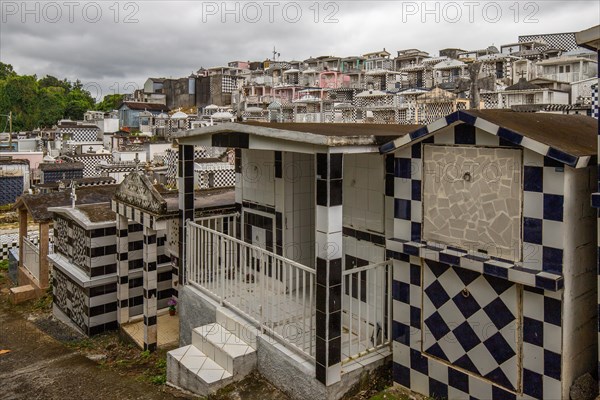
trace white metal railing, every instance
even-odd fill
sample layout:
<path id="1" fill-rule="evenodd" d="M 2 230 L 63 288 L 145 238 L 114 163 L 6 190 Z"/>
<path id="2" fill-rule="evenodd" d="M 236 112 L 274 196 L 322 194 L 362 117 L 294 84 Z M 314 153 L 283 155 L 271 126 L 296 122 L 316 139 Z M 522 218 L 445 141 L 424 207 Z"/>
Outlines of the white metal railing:
<path id="1" fill-rule="evenodd" d="M 342 336 L 342 363 L 347 362 L 387 346 L 391 344 L 392 310 L 392 298 L 391 294 L 392 276 L 392 264 L 389 260 L 383 262 L 342 271 L 342 319 L 343 331 L 348 333 Z"/>
<path id="2" fill-rule="evenodd" d="M 315 273 L 313 269 L 233 237 L 236 232 L 235 215 L 233 225 L 228 222 L 232 219 L 232 215 L 219 218 L 209 218 L 187 223 L 186 278 L 187 282 L 213 297 L 225 306 L 234 309 L 251 321 L 255 322 L 260 329 L 278 339 L 286 346 L 299 351 L 309 358 L 314 359 L 315 343 Z"/>
<path id="3" fill-rule="evenodd" d="M 23 239 L 24 250 L 23 248 L 23 265 L 39 283 L 40 281 L 40 271 L 39 248 L 32 241 L 25 237 Z"/>

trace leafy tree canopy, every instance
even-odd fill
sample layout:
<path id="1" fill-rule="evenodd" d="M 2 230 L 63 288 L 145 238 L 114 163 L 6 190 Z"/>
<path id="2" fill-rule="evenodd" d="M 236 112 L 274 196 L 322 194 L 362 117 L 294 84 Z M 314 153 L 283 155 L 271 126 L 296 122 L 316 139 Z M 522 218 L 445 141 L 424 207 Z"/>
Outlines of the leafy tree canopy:
<path id="1" fill-rule="evenodd" d="M 38 79 L 36 75 L 20 75 L 14 71 L 13 66 L 0 61 L 0 114 L 12 113 L 13 132 L 48 127 L 56 124 L 60 119 L 67 118 L 80 121 L 86 111 L 96 109 L 106 111 L 114 110 L 113 103 L 118 105 L 123 95 L 110 95 L 97 105 L 89 92 L 85 89 L 80 79 L 73 82 L 48 75 Z M 7 117 L 0 115 L 0 131 L 7 129 Z"/>

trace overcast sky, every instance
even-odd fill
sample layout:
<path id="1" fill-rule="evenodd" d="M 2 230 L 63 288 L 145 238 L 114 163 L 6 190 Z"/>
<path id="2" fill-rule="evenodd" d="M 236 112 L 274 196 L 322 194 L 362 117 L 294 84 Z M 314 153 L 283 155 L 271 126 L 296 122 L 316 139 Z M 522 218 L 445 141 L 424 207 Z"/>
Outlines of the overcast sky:
<path id="1" fill-rule="evenodd" d="M 357 55 L 385 48 L 394 55 L 398 49 L 419 48 L 435 56 L 440 48 L 455 47 L 471 50 L 516 42 L 519 35 L 579 31 L 600 23 L 600 1 L 575 1 L 417 1 L 255 1 L 226 2 L 218 1 L 110 1 L 81 2 L 70 0 L 28 2 L 0 0 L 0 61 L 11 64 L 19 74 L 51 75 L 72 80 L 79 78 L 95 96 L 118 92 L 131 92 L 134 85 L 141 86 L 148 77 L 183 77 L 200 68 L 221 65 L 233 60 L 263 60 L 271 56 L 275 46 L 282 60 L 302 60 L 311 56 L 330 55 L 344 56 Z"/>

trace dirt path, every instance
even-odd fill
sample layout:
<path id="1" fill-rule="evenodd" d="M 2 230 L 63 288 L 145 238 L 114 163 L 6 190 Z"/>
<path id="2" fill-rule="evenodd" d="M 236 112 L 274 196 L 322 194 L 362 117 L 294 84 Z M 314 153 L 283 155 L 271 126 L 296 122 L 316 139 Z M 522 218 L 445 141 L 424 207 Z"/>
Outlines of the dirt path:
<path id="1" fill-rule="evenodd" d="M 0 308 L 0 348 L 11 351 L 0 356 L 0 399 L 7 399 L 127 399 L 137 399 L 152 400 L 178 398 L 172 393 L 167 392 L 163 388 L 136 380 L 128 376 L 121 376 L 118 372 L 102 368 L 97 363 L 70 349 L 40 330 L 32 323 L 26 320 L 19 314 L 10 310 L 6 303 L 1 303 Z"/>

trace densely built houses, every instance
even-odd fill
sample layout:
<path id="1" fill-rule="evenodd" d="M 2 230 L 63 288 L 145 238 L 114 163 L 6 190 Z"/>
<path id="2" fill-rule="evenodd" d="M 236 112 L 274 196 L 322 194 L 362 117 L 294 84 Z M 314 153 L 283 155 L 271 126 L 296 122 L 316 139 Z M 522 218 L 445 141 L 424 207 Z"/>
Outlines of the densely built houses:
<path id="1" fill-rule="evenodd" d="M 45 153 L 39 176 L 21 190 L 32 190 L 15 201 L 20 214 L 19 252 L 9 252 L 20 285 L 10 291 L 15 302 L 38 296 L 52 283 L 55 314 L 87 335 L 120 328 L 144 349 L 154 351 L 174 321 L 178 326 L 178 347 L 167 354 L 167 383 L 204 396 L 256 370 L 294 399 L 338 399 L 380 368 L 391 368 L 393 383 L 431 398 L 466 399 L 532 399 L 567 398 L 575 379 L 598 370 L 598 222 L 594 207 L 598 207 L 598 28 L 571 34 L 531 35 L 504 46 L 472 50 L 449 48 L 434 56 L 418 49 L 373 52 L 346 57 L 322 56 L 299 60 L 236 61 L 202 70 L 180 80 L 152 78 L 114 113 L 88 113 L 84 122 L 62 121 L 54 135 L 64 146 L 57 146 L 50 133 L 32 141 Z M 34 173 L 23 163 L 6 159 L 3 164 L 19 171 L 4 174 L 17 185 Z M 38 244 L 27 230 L 28 214 L 38 226 Z M 177 300 L 177 317 L 165 316 L 171 300 Z"/>

